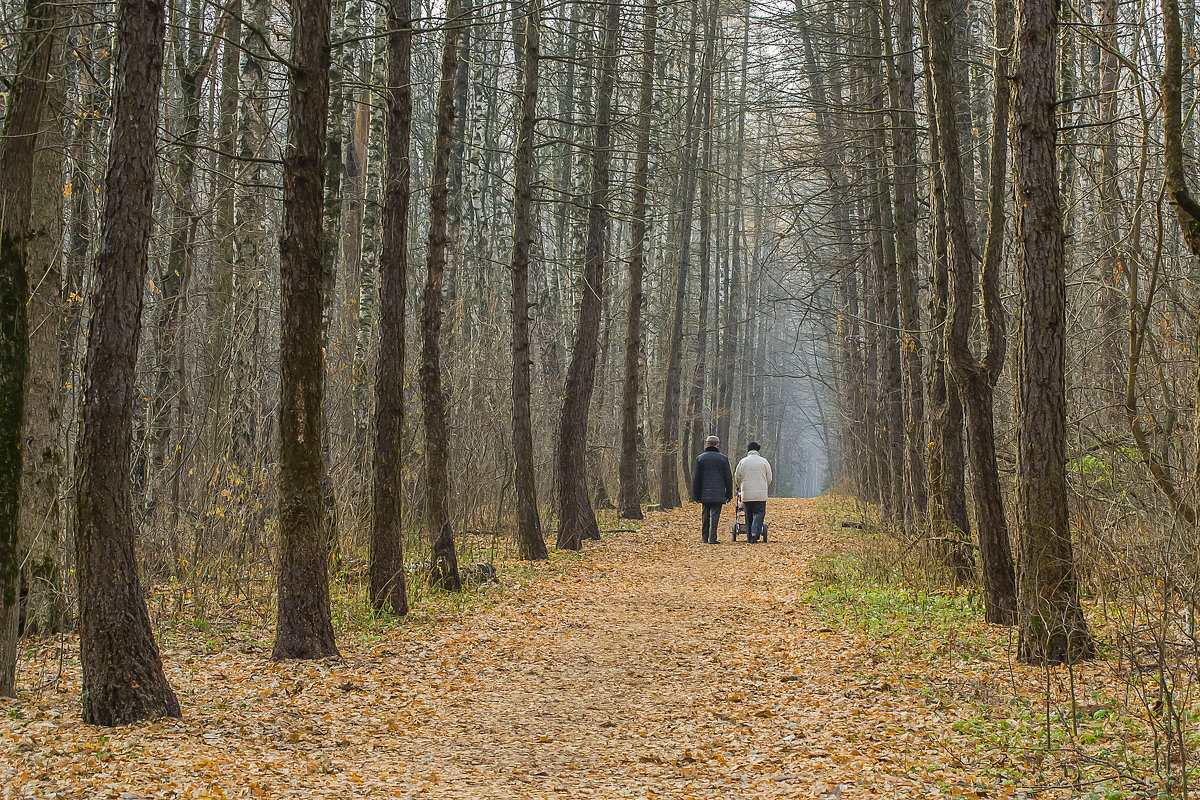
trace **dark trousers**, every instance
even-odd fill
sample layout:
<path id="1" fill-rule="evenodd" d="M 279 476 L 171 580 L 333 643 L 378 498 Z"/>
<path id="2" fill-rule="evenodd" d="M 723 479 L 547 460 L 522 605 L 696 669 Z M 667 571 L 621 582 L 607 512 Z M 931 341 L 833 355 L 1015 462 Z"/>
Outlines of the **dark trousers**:
<path id="1" fill-rule="evenodd" d="M 760 538 L 762 527 L 765 517 L 766 501 L 745 501 L 744 506 L 747 517 L 748 531 L 748 538 L 751 542 L 756 541 Z"/>
<path id="2" fill-rule="evenodd" d="M 702 534 L 702 541 L 706 543 L 716 543 L 717 539 L 717 534 L 723 503 L 703 503 Z"/>

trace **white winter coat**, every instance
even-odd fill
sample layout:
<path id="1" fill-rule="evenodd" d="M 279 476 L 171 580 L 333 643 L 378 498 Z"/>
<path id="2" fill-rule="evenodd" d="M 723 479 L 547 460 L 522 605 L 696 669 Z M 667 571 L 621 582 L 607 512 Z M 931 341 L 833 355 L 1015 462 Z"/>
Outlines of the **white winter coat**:
<path id="1" fill-rule="evenodd" d="M 768 497 L 768 488 L 774 479 L 770 463 L 756 451 L 750 451 L 737 465 L 734 476 L 734 484 L 741 490 L 743 501 L 766 501 Z"/>

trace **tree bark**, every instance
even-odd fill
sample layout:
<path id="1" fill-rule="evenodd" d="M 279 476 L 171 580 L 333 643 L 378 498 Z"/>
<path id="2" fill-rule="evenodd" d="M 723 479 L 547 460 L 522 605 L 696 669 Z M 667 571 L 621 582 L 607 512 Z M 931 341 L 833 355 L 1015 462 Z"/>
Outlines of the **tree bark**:
<path id="1" fill-rule="evenodd" d="M 746 3 L 743 11 L 742 52 L 739 73 L 738 117 L 736 139 L 735 167 L 733 181 L 733 206 L 730 210 L 730 267 L 722 337 L 724 362 L 722 366 L 718 394 L 718 436 L 732 453 L 731 438 L 735 429 L 741 435 L 741 427 L 733 427 L 733 389 L 736 365 L 739 356 L 744 357 L 740 350 L 741 330 L 748 322 L 737 314 L 744 306 L 745 284 L 743 262 L 745 245 L 744 188 L 748 69 L 750 44 L 749 39 L 751 4 Z"/>
<path id="2" fill-rule="evenodd" d="M 1011 15 L 1005 0 L 996 0 L 996 22 L 994 126 L 990 159 L 988 234 L 981 285 L 987 353 L 981 361 L 973 355 L 969 341 L 974 307 L 974 273 L 957 127 L 954 28 L 949 25 L 934 25 L 930 32 L 930 62 L 937 119 L 950 282 L 945 336 L 947 359 L 964 402 L 970 428 L 968 437 L 976 527 L 985 594 L 985 614 L 987 622 L 1008 625 L 1016 623 L 1016 585 L 995 451 L 992 392 L 1002 368 L 1006 333 L 998 283 L 1004 227 L 1004 194 L 1007 159 L 1007 131 L 1009 99 L 1007 50 L 1011 37 Z M 951 14 L 946 0 L 929 0 L 929 19 L 945 19 Z"/>
<path id="3" fill-rule="evenodd" d="M 909 524 L 923 525 L 928 509 L 927 471 L 925 462 L 923 361 L 917 271 L 919 261 L 917 235 L 918 216 L 917 185 L 919 167 L 916 143 L 914 40 L 914 13 L 912 0 L 897 0 L 895 8 L 897 34 L 894 46 L 885 37 L 885 42 L 890 48 L 890 98 L 893 109 L 893 191 L 903 397 L 903 469 Z M 886 12 L 888 0 L 882 0 Z"/>
<path id="4" fill-rule="evenodd" d="M 432 538 L 431 579 L 433 584 L 449 591 L 459 591 L 461 586 L 449 506 L 449 437 L 440 356 L 440 342 L 443 314 L 443 284 L 446 266 L 448 214 L 448 177 L 450 169 L 453 124 L 455 115 L 454 90 L 458 62 L 457 41 L 462 25 L 460 0 L 448 0 L 441 58 L 441 71 L 436 109 L 436 130 L 433 150 L 427 254 L 427 274 L 422 301 L 422 343 L 419 379 L 425 426 L 425 471 L 426 521 Z"/>
<path id="5" fill-rule="evenodd" d="M 0 144 L 0 696 L 15 695 L 16 641 L 19 617 L 21 489 L 24 464 L 23 428 L 30 354 L 28 318 L 29 287 L 26 262 L 34 175 L 32 169 L 43 104 L 43 98 L 52 52 L 55 5 L 44 0 L 27 0 L 16 73 L 5 115 L 3 140 Z"/>
<path id="6" fill-rule="evenodd" d="M 929 505 L 929 527 L 938 542 L 937 550 L 958 581 L 967 582 L 974 579 L 973 560 L 967 542 L 970 532 L 966 502 L 962 436 L 963 410 L 960 396 L 947 371 L 945 336 L 938 336 L 933 339 L 926 377 L 930 410 L 930 441 L 928 447 Z M 945 193 L 942 172 L 937 166 L 941 163 L 938 123 L 932 92 L 926 92 L 929 122 L 930 186 L 930 325 L 932 330 L 944 330 L 947 323 L 949 283 L 945 209 Z M 928 74 L 930 24 L 927 12 L 922 20 L 928 86 L 931 82 Z"/>
<path id="7" fill-rule="evenodd" d="M 1102 312 L 1101 379 L 1107 401 L 1113 409 L 1105 415 L 1113 429 L 1122 418 L 1121 409 L 1124 394 L 1123 309 L 1125 302 L 1122 291 L 1125 275 L 1120 256 L 1120 236 L 1118 225 L 1120 199 L 1118 178 L 1117 92 L 1120 75 L 1120 53 L 1118 39 L 1118 0 L 1103 0 L 1100 6 L 1099 35 L 1101 43 L 1100 114 L 1099 143 L 1100 155 L 1099 204 L 1100 250 L 1098 264 L 1102 289 Z"/>
<path id="8" fill-rule="evenodd" d="M 683 195 L 675 245 L 675 267 L 673 271 L 673 298 L 666 364 L 662 423 L 659 433 L 661 450 L 659 504 L 664 510 L 680 507 L 679 466 L 681 457 L 680 436 L 680 408 L 682 383 L 683 333 L 691 244 L 692 216 L 695 199 L 695 182 L 694 175 L 699 143 L 696 120 L 698 115 L 699 93 L 697 99 L 689 102 L 684 140 Z M 694 81 L 697 15 L 694 15 L 689 44 L 690 59 L 688 85 L 690 90 Z"/>
<path id="9" fill-rule="evenodd" d="M 868 203 L 874 254 L 875 313 L 877 324 L 872 333 L 876 344 L 876 370 L 865 379 L 877 387 L 878 401 L 875 436 L 879 475 L 880 504 L 885 518 L 892 526 L 901 526 L 904 515 L 904 420 L 898 272 L 891 180 L 888 165 L 886 94 L 891 81 L 879 72 L 888 62 L 882 57 L 886 52 L 889 35 L 882 32 L 880 17 L 870 10 L 866 12 L 866 28 L 869 32 L 867 55 L 875 66 L 869 68 L 866 76 L 870 82 L 869 106 L 875 111 L 869 135 L 874 144 L 865 156 L 874 190 L 869 194 Z M 882 19 L 890 24 L 888 5 L 881 3 Z"/>
<path id="10" fill-rule="evenodd" d="M 642 307 L 644 300 L 645 260 L 647 233 L 647 200 L 649 176 L 649 156 L 653 109 L 655 52 L 658 20 L 658 0 L 647 0 L 643 24 L 642 61 L 639 85 L 636 150 L 631 218 L 631 248 L 629 260 L 629 296 L 627 305 L 621 428 L 620 485 L 618 503 L 618 515 L 627 519 L 643 519 L 639 482 L 639 463 L 645 456 L 640 450 L 638 402 L 641 391 Z"/>
<path id="11" fill-rule="evenodd" d="M 64 529 L 59 497 L 63 480 L 64 456 L 62 443 L 63 403 L 59 367 L 62 324 L 66 309 L 62 297 L 62 239 L 64 214 L 62 113 L 66 103 L 67 83 L 62 66 L 63 31 L 55 34 L 52 59 L 33 164 L 32 202 L 26 260 L 31 292 L 29 308 L 29 363 L 24 422 L 24 469 L 19 530 L 22 558 L 25 565 L 22 581 L 28 588 L 22 613 L 24 635 L 46 635 L 61 632 L 68 624 L 68 609 L 60 558 Z"/>
<path id="12" fill-rule="evenodd" d="M 1019 0 L 1016 36 L 1016 90 L 1014 100 L 1014 171 L 1018 217 L 1018 291 L 1022 310 L 1018 372 L 1017 437 L 1017 513 L 1019 537 L 1019 658 L 1029 663 L 1071 663 L 1094 656 L 1095 646 L 1080 605 L 1068 518 L 1069 500 L 1066 476 L 1065 281 L 1063 233 L 1055 155 L 1056 47 L 1059 22 L 1057 0 Z"/>
<path id="13" fill-rule="evenodd" d="M 152 219 L 156 138 L 163 63 L 165 15 L 162 3 L 145 0 L 119 0 L 117 9 L 114 108 L 99 248 L 96 260 L 78 459 L 76 522 L 76 566 L 79 585 L 79 623 L 84 722 L 114 726 L 145 719 L 180 715 L 179 704 L 165 677 L 149 619 L 135 555 L 130 485 L 135 371 Z"/>
<path id="14" fill-rule="evenodd" d="M 596 370 L 606 268 L 605 243 L 608 225 L 609 165 L 611 157 L 611 109 L 617 69 L 620 16 L 620 0 L 608 0 L 601 51 L 601 76 L 597 91 L 595 134 L 592 151 L 592 173 L 580 308 L 558 432 L 557 475 L 559 522 L 557 546 L 563 549 L 579 550 L 584 538 L 599 539 L 599 532 L 587 487 L 587 428 Z"/>
<path id="15" fill-rule="evenodd" d="M 211 458 L 222 459 L 228 456 L 227 426 L 229 419 L 230 385 L 234 267 L 236 259 L 236 206 L 238 193 L 235 189 L 238 168 L 235 164 L 241 52 L 238 46 L 243 35 L 244 3 L 240 0 L 232 0 L 223 32 L 225 41 L 222 47 L 218 111 L 219 117 L 215 146 L 218 151 L 214 214 L 216 246 L 212 267 L 212 281 L 207 324 L 211 337 L 206 352 L 210 377 L 206 388 L 207 436 Z"/>
<path id="16" fill-rule="evenodd" d="M 708 335 L 711 275 L 712 270 L 713 172 L 713 94 L 717 21 L 719 17 L 720 0 L 709 0 L 705 36 L 705 53 L 701 69 L 699 134 L 701 138 L 699 189 L 699 293 L 697 315 L 696 359 L 688 401 L 685 429 L 689 434 L 685 439 L 687 450 L 681 454 L 686 472 L 696 454 L 702 451 L 704 438 L 711 429 L 706 418 L 704 398 L 708 375 Z"/>
<path id="17" fill-rule="evenodd" d="M 532 184 L 535 168 L 535 139 L 540 58 L 540 11 L 537 0 L 527 0 L 526 17 L 521 58 L 523 85 L 521 109 L 516 141 L 514 170 L 513 245 L 511 260 L 512 297 L 511 312 L 513 344 L 513 435 L 517 514 L 518 555 L 525 560 L 542 560 L 548 557 L 542 531 L 537 501 L 531 414 L 531 362 L 528 278 L 536 215 Z"/>
<path id="18" fill-rule="evenodd" d="M 331 619 L 328 574 L 326 500 L 322 485 L 325 466 L 322 451 L 322 414 L 324 371 L 322 323 L 324 304 L 322 210 L 326 163 L 326 140 L 329 103 L 330 19 L 329 0 L 291 0 L 292 40 L 289 70 L 288 145 L 283 164 L 283 218 L 280 252 L 281 296 L 280 358 L 282 378 L 280 414 L 278 615 L 273 659 L 311 659 L 338 655 Z"/>
<path id="19" fill-rule="evenodd" d="M 259 378 L 254 350 L 259 328 L 259 286 L 268 255 L 263 188 L 266 182 L 266 171 L 263 160 L 268 143 L 266 44 L 261 36 L 266 27 L 269 5 L 268 0 L 245 0 L 246 24 L 242 32 L 237 141 L 238 156 L 245 161 L 246 186 L 239 192 L 235 202 L 232 334 L 236 344 L 232 356 L 231 459 L 235 470 L 247 475 L 253 467 L 259 454 L 258 406 L 255 399 Z"/>
<path id="20" fill-rule="evenodd" d="M 387 85 L 383 95 L 385 110 L 386 172 L 383 187 L 382 245 L 379 269 L 380 281 L 379 316 L 379 360 L 376 377 L 373 518 L 370 575 L 370 595 L 373 608 L 402 616 L 408 613 L 404 560 L 403 521 L 403 439 L 405 424 L 404 382 L 405 370 L 405 316 L 408 269 L 408 222 L 410 199 L 410 145 L 412 110 L 411 81 L 412 39 L 411 0 L 389 0 L 386 10 Z"/>

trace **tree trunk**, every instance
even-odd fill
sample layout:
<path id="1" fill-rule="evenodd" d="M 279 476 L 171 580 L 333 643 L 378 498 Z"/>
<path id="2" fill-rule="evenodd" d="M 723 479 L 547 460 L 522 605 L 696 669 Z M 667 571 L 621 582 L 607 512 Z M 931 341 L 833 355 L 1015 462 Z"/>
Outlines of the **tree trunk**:
<path id="1" fill-rule="evenodd" d="M 328 559 L 336 567 L 341 561 L 341 520 L 334 471 L 342 452 L 334 444 L 341 441 L 345 431 L 343 412 L 347 401 L 342 382 L 335 377 L 349 365 L 344 355 L 343 323 L 345 319 L 345 303 L 338 303 L 339 289 L 345 289 L 346 275 L 340 264 L 340 227 L 343 219 L 344 181 L 346 156 L 345 140 L 349 87 L 348 74 L 353 68 L 353 47 L 343 43 L 336 58 L 329 57 L 325 131 L 322 206 L 322 368 L 325 373 L 322 400 L 322 418 L 318 424 L 322 442 L 322 486 L 325 520 L 322 526 Z M 361 4 L 353 0 L 330 0 L 331 22 L 338 27 L 330 31 L 329 38 L 345 38 L 355 12 L 361 15 Z"/>
<path id="2" fill-rule="evenodd" d="M 117 9 L 116 60 L 113 119 L 99 247 L 96 260 L 78 460 L 76 523 L 76 566 L 79 584 L 79 623 L 84 721 L 90 724 L 117 725 L 164 716 L 180 716 L 179 704 L 165 677 L 138 574 L 131 507 L 131 473 L 134 382 L 152 218 L 156 136 L 158 128 L 166 14 L 161 3 L 144 0 L 119 0 Z"/>
<path id="3" fill-rule="evenodd" d="M 365 490 L 365 475 L 369 465 L 367 444 L 369 431 L 369 332 L 372 327 L 375 295 L 374 264 L 365 265 L 363 255 L 364 233 L 370 149 L 370 94 L 366 86 L 358 90 L 353 106 L 351 143 L 346 155 L 346 167 L 344 176 L 345 200 L 340 230 L 344 268 L 346 272 L 347 310 L 344 333 L 351 349 L 352 398 L 351 411 L 354 432 L 351 450 L 354 498 L 356 502 L 356 516 L 365 516 L 365 503 L 357 504 Z M 363 58 L 359 69 L 363 82 L 371 82 L 371 58 Z"/>
<path id="4" fill-rule="evenodd" d="M 930 441 L 928 447 L 929 505 L 929 527 L 937 542 L 937 550 L 958 581 L 967 582 L 974 579 L 973 561 L 967 542 L 970 530 L 966 504 L 962 433 L 963 409 L 959 393 L 949 376 L 944 336 L 934 337 L 928 365 L 927 381 L 930 410 Z M 931 171 L 930 272 L 930 326 L 932 330 L 945 330 L 949 290 L 945 194 L 941 163 L 938 122 L 932 92 L 926 92 L 930 134 L 929 141 Z M 928 74 L 930 23 L 926 13 L 922 25 L 926 55 L 927 85 L 932 84 Z"/>
<path id="5" fill-rule="evenodd" d="M 662 425 L 659 432 L 661 449 L 659 503 L 664 510 L 680 507 L 679 478 L 678 468 L 682 457 L 687 460 L 680 447 L 680 413 L 683 349 L 683 333 L 691 244 L 692 215 L 695 198 L 695 182 L 694 175 L 699 143 L 697 125 L 699 92 L 695 101 L 689 102 L 684 142 L 683 195 L 675 245 L 676 262 L 673 277 L 673 302 L 670 319 L 671 323 L 666 363 Z M 688 82 L 689 90 L 694 84 L 697 15 L 693 13 L 692 31 L 689 42 L 690 60 Z"/>
<path id="6" fill-rule="evenodd" d="M 540 12 L 537 0 L 527 0 L 526 17 L 521 62 L 523 81 L 522 103 L 516 141 L 514 170 L 513 245 L 511 266 L 512 296 L 511 314 L 513 343 L 513 438 L 517 511 L 516 518 L 519 557 L 528 560 L 541 560 L 549 557 L 542 533 L 537 501 L 531 414 L 531 364 L 528 282 L 530 259 L 536 216 L 532 184 L 535 167 L 535 142 L 540 50 Z"/>
<path id="7" fill-rule="evenodd" d="M 745 271 L 743 267 L 746 239 L 745 235 L 744 188 L 748 71 L 750 42 L 749 38 L 751 5 L 746 3 L 743 13 L 742 51 L 739 74 L 738 117 L 736 142 L 733 207 L 730 211 L 731 219 L 731 272 L 729 281 L 723 334 L 725 359 L 720 383 L 719 420 L 718 435 L 726 446 L 728 452 L 733 452 L 732 436 L 735 430 L 741 435 L 741 426 L 733 426 L 733 387 L 735 380 L 737 360 L 746 356 L 738 345 L 744 338 L 741 334 L 743 328 L 749 324 L 747 319 L 739 317 L 738 312 L 745 307 Z"/>
<path id="8" fill-rule="evenodd" d="M 640 450 L 638 401 L 641 390 L 642 308 L 644 297 L 645 257 L 647 238 L 647 199 L 649 176 L 649 156 L 653 109 L 655 51 L 658 20 L 658 0 L 647 0 L 643 25 L 642 60 L 639 87 L 636 152 L 632 203 L 631 246 L 629 262 L 629 295 L 627 309 L 621 427 L 620 485 L 618 503 L 618 515 L 627 519 L 643 519 L 638 468 L 645 455 Z"/>
<path id="9" fill-rule="evenodd" d="M 1102 297 L 1102 341 L 1100 357 L 1101 381 L 1105 394 L 1104 401 L 1113 408 L 1105 416 L 1115 432 L 1117 422 L 1122 419 L 1121 409 L 1124 393 L 1123 312 L 1124 300 L 1122 290 L 1125 279 L 1120 257 L 1119 208 L 1120 204 L 1117 126 L 1118 103 L 1117 92 L 1120 73 L 1120 54 L 1118 40 L 1118 0 L 1103 0 L 1100 7 L 1099 34 L 1101 43 L 1100 114 L 1099 123 L 1100 175 L 1098 188 L 1100 241 L 1098 266 Z"/>
<path id="10" fill-rule="evenodd" d="M 460 0 L 448 0 L 441 58 L 441 72 L 436 109 L 436 132 L 433 146 L 427 258 L 427 276 L 422 299 L 422 343 L 419 379 L 425 426 L 425 470 L 426 520 L 432 538 L 431 579 L 433 584 L 449 591 L 461 590 L 449 502 L 449 436 L 440 357 L 440 342 L 443 314 L 443 283 L 446 265 L 448 214 L 448 189 L 454 117 L 454 87 L 458 64 L 457 41 L 462 25 Z"/>
<path id="11" fill-rule="evenodd" d="M 902 366 L 898 271 L 891 181 L 887 163 L 887 138 L 886 91 L 892 79 L 879 75 L 878 67 L 871 67 L 867 73 L 871 83 L 870 107 L 877 110 L 872 125 L 873 146 L 869 156 L 869 167 L 874 188 L 869 200 L 876 254 L 878 333 L 877 372 L 867 378 L 877 383 L 879 398 L 876 436 L 879 462 L 881 503 L 885 519 L 894 526 L 902 525 L 905 512 L 904 459 L 904 397 L 902 387 Z M 882 32 L 880 19 L 873 11 L 867 13 L 867 28 L 870 32 L 869 57 L 883 68 L 890 62 L 882 59 L 880 50 L 889 48 L 886 40 L 891 34 Z M 890 10 L 884 2 L 881 6 L 883 18 L 890 26 Z"/>
<path id="12" fill-rule="evenodd" d="M 710 430 L 705 412 L 704 396 L 708 375 L 708 332 L 712 257 L 713 185 L 713 135 L 712 124 L 717 20 L 719 16 L 720 0 L 709 0 L 705 38 L 705 53 L 702 65 L 700 93 L 700 113 L 701 159 L 699 184 L 700 198 L 699 221 L 699 299 L 696 317 L 697 324 L 696 357 L 684 428 L 690 433 L 685 439 L 687 450 L 681 454 L 686 471 L 695 455 L 703 450 L 704 438 Z"/>
<path id="13" fill-rule="evenodd" d="M 849 465 L 848 477 L 857 496 L 864 496 L 867 488 L 865 436 L 865 394 L 862 382 L 862 349 L 859 288 L 853 253 L 854 245 L 848 196 L 850 182 L 844 171 L 839 153 L 840 143 L 836 122 L 830 113 L 830 93 L 837 99 L 838 91 L 827 91 L 825 79 L 826 72 L 818 62 L 812 29 L 801 3 L 797 1 L 796 6 L 806 67 L 811 79 L 810 88 L 825 165 L 826 176 L 834 197 L 834 214 L 839 234 L 837 243 L 838 287 L 841 305 L 837 327 L 837 338 L 840 346 L 838 369 L 841 398 L 845 408 L 839 449 L 843 463 Z M 751 351 L 750 279 L 747 275 L 747 330 L 746 359 Z M 756 208 L 755 228 L 756 252 L 759 233 L 759 215 Z M 749 382 L 744 378 L 743 387 Z M 749 415 L 743 410 L 743 418 Z"/>
<path id="14" fill-rule="evenodd" d="M 207 324 L 211 336 L 206 351 L 209 376 L 206 388 L 207 436 L 210 458 L 223 460 L 228 454 L 227 424 L 229 420 L 230 385 L 234 268 L 236 257 L 236 207 L 238 192 L 235 188 L 238 167 L 235 162 L 241 51 L 238 46 L 243 34 L 244 6 L 242 0 L 232 0 L 223 32 L 225 39 L 222 49 L 218 105 L 219 117 L 215 146 L 218 151 L 214 215 L 216 244 L 212 267 L 212 281 Z"/>
<path id="15" fill-rule="evenodd" d="M 288 143 L 283 166 L 283 218 L 280 252 L 281 296 L 280 359 L 282 376 L 280 413 L 278 614 L 273 659 L 329 657 L 338 653 L 331 621 L 328 574 L 326 500 L 322 485 L 325 468 L 322 451 L 322 413 L 324 370 L 322 323 L 324 304 L 322 211 L 326 161 L 326 132 L 329 107 L 330 0 L 291 0 L 292 40 L 289 75 Z"/>
<path id="16" fill-rule="evenodd" d="M 889 59 L 894 66 L 889 81 L 893 118 L 894 213 L 903 394 L 903 468 L 908 522 L 915 526 L 923 524 L 928 508 L 928 499 L 924 428 L 925 422 L 922 345 L 917 272 L 919 260 L 917 236 L 918 216 L 917 185 L 919 167 L 916 143 L 914 40 L 914 13 L 912 0 L 896 0 L 897 37 Z"/>
<path id="17" fill-rule="evenodd" d="M 5 115 L 3 140 L 0 144 L 0 696 L 15 695 L 16 641 L 19 617 L 21 491 L 24 456 L 22 428 L 24 422 L 27 382 L 29 378 L 30 345 L 28 319 L 29 287 L 26 262 L 31 208 L 35 147 L 40 129 L 45 84 L 53 51 L 55 5 L 41 0 L 27 0 L 16 73 Z"/>
<path id="18" fill-rule="evenodd" d="M 373 515 L 370 572 L 370 595 L 373 608 L 404 616 L 408 611 L 404 564 L 403 515 L 403 443 L 405 424 L 404 382 L 405 372 L 405 315 L 408 269 L 408 222 L 410 198 L 410 143 L 412 112 L 411 79 L 412 43 L 411 0 L 390 0 L 387 6 L 387 84 L 383 94 L 385 108 L 386 172 L 383 187 L 382 247 L 380 260 L 379 357 L 376 379 Z"/>
<path id="19" fill-rule="evenodd" d="M 608 0 L 601 51 L 601 75 L 598 88 L 592 160 L 592 173 L 580 308 L 559 427 L 556 471 L 559 513 L 558 548 L 579 550 L 584 538 L 599 539 L 599 532 L 588 491 L 587 437 L 588 421 L 595 378 L 606 267 L 605 248 L 608 221 L 611 108 L 618 64 L 619 0 Z"/>
<path id="20" fill-rule="evenodd" d="M 1063 229 L 1055 161 L 1056 47 L 1059 21 L 1057 0 L 1019 0 L 1016 39 L 1016 65 L 1014 168 L 1018 214 L 1018 293 L 1022 308 L 1017 413 L 1017 511 L 1019 538 L 1019 658 L 1029 663 L 1071 663 L 1094 656 L 1095 646 L 1080 605 L 1068 518 L 1069 498 L 1066 475 L 1065 316 L 1066 285 L 1063 252 Z"/>
<path id="21" fill-rule="evenodd" d="M 61 125 L 67 90 L 62 61 L 63 32 L 55 34 L 52 66 L 41 112 L 41 127 L 33 160 L 32 209 L 26 258 L 31 290 L 29 309 L 29 364 L 24 423 L 24 464 L 19 531 L 24 569 L 23 582 L 29 587 L 22 614 L 24 635 L 46 635 L 61 632 L 69 622 L 63 576 L 59 567 L 64 529 L 59 499 L 63 477 L 64 455 L 62 444 L 63 404 L 59 366 L 61 331 L 65 308 L 62 297 L 63 169 L 64 142 Z"/>
<path id="22" fill-rule="evenodd" d="M 267 179 L 263 160 L 268 143 L 266 47 L 260 32 L 265 29 L 269 5 L 268 0 L 245 0 L 246 20 L 241 42 L 240 104 L 237 137 L 237 155 L 244 160 L 247 186 L 239 191 L 235 204 L 232 329 L 235 345 L 232 355 L 231 459 L 235 470 L 248 475 L 257 460 L 260 435 L 255 397 L 259 379 L 253 350 L 258 330 L 260 277 L 264 274 L 268 251 L 263 189 Z"/>
<path id="23" fill-rule="evenodd" d="M 1000 303 L 999 282 L 1004 226 L 1004 193 L 1007 159 L 1007 126 L 1009 99 L 1006 52 L 1011 35 L 1011 16 L 1005 0 L 998 0 L 996 7 L 996 78 L 993 139 L 990 157 L 989 224 L 982 284 L 986 335 L 988 350 L 984 360 L 976 360 L 969 343 L 974 305 L 974 275 L 957 125 L 953 26 L 935 25 L 930 32 L 930 62 L 938 130 L 950 283 L 945 337 L 947 359 L 962 395 L 970 429 L 968 437 L 976 527 L 984 582 L 986 620 L 991 623 L 1012 624 L 1016 621 L 1016 584 L 994 445 L 992 391 L 1003 364 L 1005 337 L 1003 309 Z M 946 0 L 929 0 L 929 19 L 945 18 L 950 12 Z"/>

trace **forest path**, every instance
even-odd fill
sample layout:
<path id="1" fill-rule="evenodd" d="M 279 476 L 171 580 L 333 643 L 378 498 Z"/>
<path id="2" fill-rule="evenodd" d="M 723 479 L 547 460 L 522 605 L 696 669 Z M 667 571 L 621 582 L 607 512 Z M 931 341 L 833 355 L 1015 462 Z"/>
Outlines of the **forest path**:
<path id="1" fill-rule="evenodd" d="M 607 538 L 580 559 L 536 567 L 527 583 L 504 590 L 495 605 L 446 622 L 396 629 L 372 638 L 343 634 L 341 661 L 271 663 L 260 645 L 197 652 L 195 641 L 167 645 L 164 659 L 184 708 L 185 719 L 103 732 L 78 723 L 77 686 L 27 712 L 21 729 L 0 723 L 0 780 L 14 796 L 121 797 L 363 797 L 566 798 L 595 797 L 924 797 L 947 785 L 953 759 L 938 744 L 949 723 L 916 693 L 869 687 L 878 657 L 866 637 L 826 628 L 804 602 L 810 561 L 828 542 L 828 520 L 813 501 L 772 500 L 768 510 L 772 536 L 767 544 L 730 543 L 728 506 L 717 547 L 700 543 L 698 506 L 651 516 L 640 531 Z"/>

